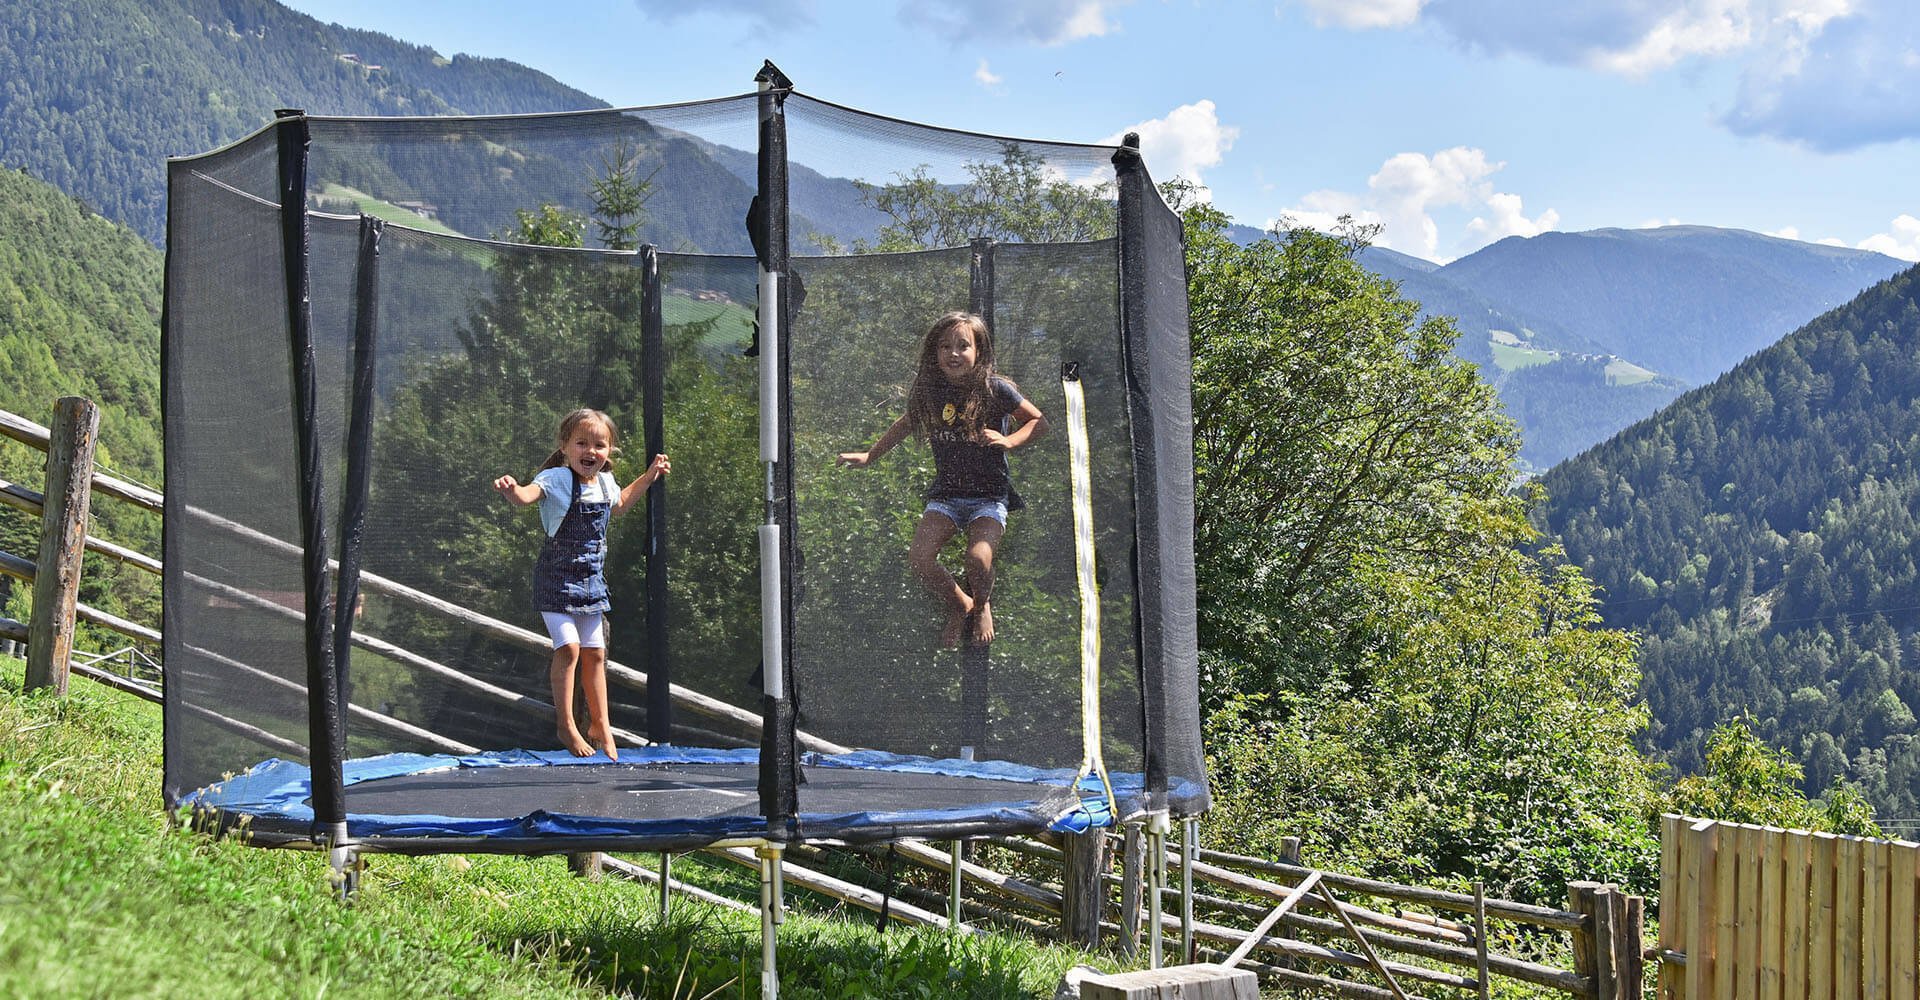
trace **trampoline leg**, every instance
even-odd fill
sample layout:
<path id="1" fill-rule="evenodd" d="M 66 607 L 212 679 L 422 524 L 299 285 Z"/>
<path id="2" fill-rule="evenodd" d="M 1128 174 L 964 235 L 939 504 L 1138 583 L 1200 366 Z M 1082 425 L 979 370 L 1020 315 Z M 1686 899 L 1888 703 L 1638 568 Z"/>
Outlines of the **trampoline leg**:
<path id="1" fill-rule="evenodd" d="M 672 855 L 666 851 L 662 851 L 660 855 L 660 882 L 659 915 L 663 922 L 669 917 L 671 896 L 670 885 L 670 879 Z"/>
<path id="2" fill-rule="evenodd" d="M 781 864 L 783 847 L 769 843 L 755 850 L 761 861 L 761 911 L 763 940 L 761 982 L 763 1000 L 776 1000 L 778 993 L 776 962 L 777 927 L 784 920 Z"/>
<path id="3" fill-rule="evenodd" d="M 1193 865 L 1197 854 L 1199 839 L 1199 824 L 1197 819 L 1183 820 L 1181 866 L 1181 917 L 1183 962 L 1193 962 L 1196 958 L 1193 904 Z"/>
<path id="4" fill-rule="evenodd" d="M 330 867 L 329 878 L 342 902 L 350 902 L 357 888 L 361 863 L 358 850 L 345 840 L 344 830 L 331 840 L 328 853 Z"/>
<path id="5" fill-rule="evenodd" d="M 957 932 L 965 929 L 962 907 L 963 879 L 962 867 L 963 841 L 956 838 L 951 844 L 950 863 L 950 888 L 949 911 L 950 930 Z"/>

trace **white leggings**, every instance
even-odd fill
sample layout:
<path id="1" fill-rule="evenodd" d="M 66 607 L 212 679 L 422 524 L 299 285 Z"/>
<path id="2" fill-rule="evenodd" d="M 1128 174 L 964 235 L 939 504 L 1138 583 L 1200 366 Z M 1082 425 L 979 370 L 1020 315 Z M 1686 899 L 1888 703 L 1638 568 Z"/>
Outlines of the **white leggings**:
<path id="1" fill-rule="evenodd" d="M 541 612 L 555 650 L 570 644 L 576 644 L 583 648 L 605 648 L 604 615 L 598 613 L 582 615 L 559 612 Z"/>

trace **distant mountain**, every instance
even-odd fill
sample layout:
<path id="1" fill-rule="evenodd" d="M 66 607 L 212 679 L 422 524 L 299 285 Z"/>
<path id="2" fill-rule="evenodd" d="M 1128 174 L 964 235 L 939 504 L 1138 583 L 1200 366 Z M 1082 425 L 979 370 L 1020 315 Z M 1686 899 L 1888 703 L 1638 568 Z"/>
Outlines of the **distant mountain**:
<path id="1" fill-rule="evenodd" d="M 1522 315 L 1550 317 L 1560 331 L 1597 349 L 1691 384 L 1710 382 L 1742 359 L 1905 267 L 1902 262 L 1878 253 L 1799 242 L 1739 230 L 1679 226 L 1643 230 L 1605 229 L 1579 233 L 1548 232 L 1531 238 L 1510 237 L 1446 265 L 1438 274 Z"/>
<path id="2" fill-rule="evenodd" d="M 1403 295 L 1421 303 L 1425 314 L 1453 316 L 1462 334 L 1455 353 L 1480 365 L 1523 431 L 1522 463 L 1539 470 L 1588 448 L 1676 398 L 1687 386 L 1712 379 L 1749 354 L 1905 266 L 1882 254 L 1779 239 L 1737 230 L 1680 226 L 1645 230 L 1612 229 L 1508 238 L 1443 266 L 1377 247 L 1366 250 L 1361 260 L 1377 273 L 1399 283 Z"/>
<path id="3" fill-rule="evenodd" d="M 267 0 L 0 0 L 0 164 L 26 169 L 157 243 L 162 239 L 165 159 L 214 149 L 270 122 L 275 108 L 298 107 L 316 114 L 486 114 L 604 107 L 606 103 L 508 60 L 441 55 L 379 34 L 327 25 Z"/>
<path id="4" fill-rule="evenodd" d="M 1842 307 L 1822 316 L 1651 418 L 1541 477 L 1551 499 L 1542 512 L 1544 526 L 1602 589 L 1606 625 L 1643 631 L 1643 686 L 1653 718 L 1649 742 L 1684 770 L 1698 767 L 1704 734 L 1732 715 L 1746 715 L 1759 733 L 1803 763 L 1813 793 L 1840 779 L 1860 784 L 1883 817 L 1920 816 L 1920 591 L 1920 270 L 1915 267 L 1875 286 Z"/>

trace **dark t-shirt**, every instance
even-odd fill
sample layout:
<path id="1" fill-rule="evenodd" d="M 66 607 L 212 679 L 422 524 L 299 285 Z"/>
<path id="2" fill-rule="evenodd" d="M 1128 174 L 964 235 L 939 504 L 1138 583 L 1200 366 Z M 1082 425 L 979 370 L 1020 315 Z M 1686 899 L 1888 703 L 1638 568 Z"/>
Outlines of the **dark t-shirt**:
<path id="1" fill-rule="evenodd" d="M 971 428 L 960 425 L 966 390 L 961 387 L 942 383 L 937 399 L 942 419 L 926 430 L 936 469 L 935 480 L 927 492 L 927 498 L 994 498 L 1006 501 L 1010 510 L 1023 506 L 1011 487 L 1006 450 L 985 444 Z M 995 376 L 988 380 L 989 394 L 981 413 L 981 425 L 1003 434 L 1010 432 L 1011 416 L 1025 399 L 1009 380 Z"/>

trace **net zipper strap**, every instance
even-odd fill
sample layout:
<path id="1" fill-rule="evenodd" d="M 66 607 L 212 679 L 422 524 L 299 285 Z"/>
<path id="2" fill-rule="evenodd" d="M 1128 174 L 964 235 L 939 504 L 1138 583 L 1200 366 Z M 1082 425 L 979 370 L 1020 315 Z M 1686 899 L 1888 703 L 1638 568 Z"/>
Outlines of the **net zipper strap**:
<path id="1" fill-rule="evenodd" d="M 1083 758 L 1075 781 L 1097 775 L 1111 810 L 1117 802 L 1102 754 L 1099 672 L 1101 644 L 1099 625 L 1099 597 L 1096 583 L 1090 457 L 1083 387 L 1078 378 L 1064 378 L 1062 384 L 1066 400 L 1077 571 L 1081 611 L 1081 651 Z"/>

